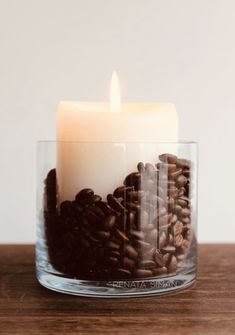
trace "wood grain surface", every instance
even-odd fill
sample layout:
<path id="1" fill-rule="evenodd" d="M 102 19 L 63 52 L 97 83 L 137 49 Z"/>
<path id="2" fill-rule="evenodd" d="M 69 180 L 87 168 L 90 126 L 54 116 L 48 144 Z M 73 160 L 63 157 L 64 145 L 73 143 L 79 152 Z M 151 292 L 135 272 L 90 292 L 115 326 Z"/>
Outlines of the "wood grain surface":
<path id="1" fill-rule="evenodd" d="M 199 263 L 198 280 L 195 287 L 174 295 L 137 298 L 108 299 L 94 298 L 84 298 L 56 293 L 43 288 L 36 280 L 34 262 L 34 246 L 4 245 L 0 246 L 0 283 L 1 287 L 0 300 L 0 333 L 5 335 L 12 334 L 59 334 L 67 335 L 74 334 L 118 334 L 122 335 L 139 333 L 144 335 L 171 334 L 178 335 L 191 334 L 219 334 L 223 335 L 235 334 L 235 244 L 221 245 L 199 245 Z"/>

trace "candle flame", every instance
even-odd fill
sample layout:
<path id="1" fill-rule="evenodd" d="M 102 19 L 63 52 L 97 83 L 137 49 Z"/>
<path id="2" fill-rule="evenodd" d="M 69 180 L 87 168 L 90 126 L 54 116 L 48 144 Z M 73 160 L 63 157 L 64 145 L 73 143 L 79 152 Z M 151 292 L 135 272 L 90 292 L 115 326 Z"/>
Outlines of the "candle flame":
<path id="1" fill-rule="evenodd" d="M 118 78 L 116 72 L 114 71 L 112 75 L 111 83 L 110 96 L 110 105 L 111 111 L 118 112 L 122 111 L 121 110 L 120 92 L 120 90 Z"/>

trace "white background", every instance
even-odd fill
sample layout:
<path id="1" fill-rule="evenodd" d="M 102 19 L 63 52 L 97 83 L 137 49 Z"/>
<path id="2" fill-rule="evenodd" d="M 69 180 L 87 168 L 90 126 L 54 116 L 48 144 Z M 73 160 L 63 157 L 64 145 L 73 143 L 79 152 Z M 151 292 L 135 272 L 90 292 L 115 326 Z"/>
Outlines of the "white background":
<path id="1" fill-rule="evenodd" d="M 175 103 L 180 117 L 180 129 L 181 139 L 198 141 L 200 146 L 199 193 L 199 242 L 235 242 L 235 223 L 234 219 L 235 197 L 235 152 L 234 148 L 235 102 L 235 19 L 235 0 L 229 0 L 39 0 L 0 0 L 0 183 L 0 242 L 34 242 L 35 235 L 36 141 L 40 139 L 55 139 L 55 114 L 58 100 L 108 100 L 110 78 L 113 68 L 117 70 L 121 83 L 123 101 L 169 101 Z"/>

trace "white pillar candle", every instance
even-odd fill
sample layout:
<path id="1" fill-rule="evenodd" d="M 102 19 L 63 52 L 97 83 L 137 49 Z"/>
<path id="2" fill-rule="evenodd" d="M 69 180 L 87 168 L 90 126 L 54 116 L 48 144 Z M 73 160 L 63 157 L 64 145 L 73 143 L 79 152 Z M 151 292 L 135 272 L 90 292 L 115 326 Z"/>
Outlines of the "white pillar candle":
<path id="1" fill-rule="evenodd" d="M 117 100 L 114 95 L 115 108 L 110 108 L 110 104 L 106 103 L 92 102 L 78 102 L 64 101 L 59 103 L 57 114 L 57 176 L 59 197 L 60 201 L 67 200 L 72 200 L 79 191 L 84 188 L 91 188 L 98 194 L 105 198 L 107 194 L 112 192 L 118 186 L 122 185 L 124 177 L 133 170 L 136 170 L 136 166 L 139 161 L 152 162 L 156 161 L 158 155 L 154 142 L 174 142 L 178 140 L 178 117 L 174 105 L 170 103 L 123 103 L 119 109 Z M 150 143 L 147 147 L 141 143 Z"/>

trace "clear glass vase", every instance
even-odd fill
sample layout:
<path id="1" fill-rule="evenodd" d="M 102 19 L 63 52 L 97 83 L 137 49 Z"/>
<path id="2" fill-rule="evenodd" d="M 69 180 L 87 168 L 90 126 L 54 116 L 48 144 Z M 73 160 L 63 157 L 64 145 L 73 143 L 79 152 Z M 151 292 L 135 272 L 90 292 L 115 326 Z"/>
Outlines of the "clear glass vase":
<path id="1" fill-rule="evenodd" d="M 56 291 L 83 296 L 112 297 L 135 296 L 170 293 L 187 287 L 195 282 L 197 265 L 197 238 L 196 234 L 197 214 L 197 144 L 193 142 L 161 143 L 63 142 L 47 141 L 38 143 L 37 219 L 36 267 L 38 280 L 43 286 Z"/>

